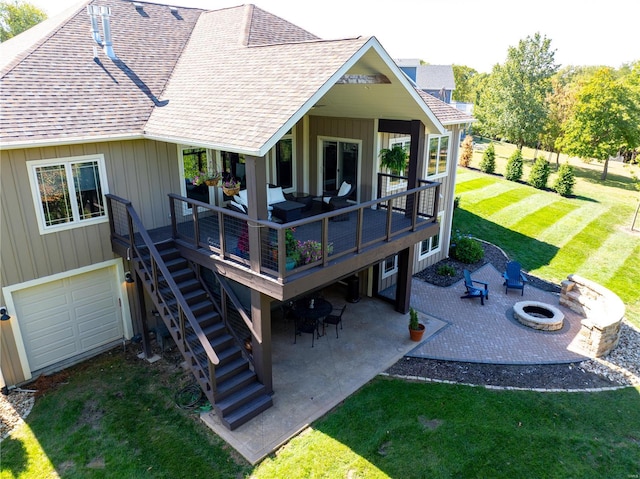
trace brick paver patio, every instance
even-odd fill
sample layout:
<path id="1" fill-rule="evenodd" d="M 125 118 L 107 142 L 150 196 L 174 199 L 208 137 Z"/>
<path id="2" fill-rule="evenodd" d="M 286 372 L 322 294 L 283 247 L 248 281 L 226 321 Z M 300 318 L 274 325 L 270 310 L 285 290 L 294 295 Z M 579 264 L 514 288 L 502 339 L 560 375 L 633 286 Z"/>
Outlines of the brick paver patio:
<path id="1" fill-rule="evenodd" d="M 579 331 L 581 318 L 575 313 L 558 305 L 558 294 L 546 292 L 527 284 L 522 297 L 520 291 L 512 290 L 505 294 L 501 273 L 488 263 L 471 275 L 473 279 L 489 283 L 489 298 L 482 307 L 479 299 L 460 299 L 465 291 L 463 280 L 445 289 L 415 278 L 412 283 L 411 305 L 426 315 L 449 323 L 434 335 L 427 338 L 407 355 L 435 359 L 500 364 L 537 364 L 560 363 L 581 361 L 588 358 L 574 350 L 572 344 Z M 558 331 L 540 331 L 522 325 L 513 318 L 513 304 L 524 300 L 545 302 L 561 310 L 565 314 L 564 326 Z"/>

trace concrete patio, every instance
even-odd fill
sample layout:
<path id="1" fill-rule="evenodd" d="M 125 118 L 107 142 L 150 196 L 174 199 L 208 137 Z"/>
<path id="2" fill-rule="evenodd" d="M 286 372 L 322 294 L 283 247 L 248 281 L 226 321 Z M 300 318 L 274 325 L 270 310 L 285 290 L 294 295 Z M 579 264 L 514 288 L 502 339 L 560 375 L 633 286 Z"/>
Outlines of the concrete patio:
<path id="1" fill-rule="evenodd" d="M 407 315 L 396 314 L 391 305 L 383 300 L 364 297 L 357 303 L 352 304 L 345 302 L 346 288 L 337 286 L 324 290 L 324 295 L 335 307 L 348 306 L 343 318 L 344 327 L 336 338 L 334 326 L 328 327 L 324 336 L 316 339 L 312 349 L 310 334 L 299 335 L 294 345 L 293 322 L 274 313 L 272 322 L 273 350 L 274 406 L 246 424 L 233 431 L 226 429 L 212 412 L 204 413 L 201 417 L 210 428 L 238 451 L 251 463 L 255 464 L 324 415 L 372 379 L 406 355 L 436 359 L 503 364 L 536 364 L 580 361 L 586 358 L 573 350 L 571 344 L 580 326 L 580 317 L 563 308 L 566 323 L 560 331 L 544 332 L 525 327 L 512 318 L 511 309 L 516 302 L 524 299 L 541 301 L 558 306 L 558 296 L 530 286 L 525 287 L 524 295 L 512 290 L 505 294 L 500 273 L 488 264 L 473 274 L 473 278 L 490 283 L 489 299 L 482 307 L 478 299 L 459 299 L 465 290 L 461 282 L 447 288 L 441 288 L 414 278 L 412 285 L 412 306 L 419 312 L 426 329 L 422 342 L 417 345 L 409 340 Z"/>

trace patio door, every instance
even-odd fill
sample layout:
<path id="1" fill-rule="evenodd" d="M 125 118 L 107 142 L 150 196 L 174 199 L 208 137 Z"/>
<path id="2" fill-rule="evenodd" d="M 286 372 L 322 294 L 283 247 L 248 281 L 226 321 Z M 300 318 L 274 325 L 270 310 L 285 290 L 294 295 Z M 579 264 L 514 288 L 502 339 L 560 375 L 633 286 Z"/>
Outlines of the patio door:
<path id="1" fill-rule="evenodd" d="M 323 140 L 322 145 L 322 187 L 323 191 L 338 190 L 343 181 L 353 184 L 357 184 L 360 148 L 359 143 L 339 140 Z M 356 199 L 356 190 L 352 194 L 351 199 Z"/>

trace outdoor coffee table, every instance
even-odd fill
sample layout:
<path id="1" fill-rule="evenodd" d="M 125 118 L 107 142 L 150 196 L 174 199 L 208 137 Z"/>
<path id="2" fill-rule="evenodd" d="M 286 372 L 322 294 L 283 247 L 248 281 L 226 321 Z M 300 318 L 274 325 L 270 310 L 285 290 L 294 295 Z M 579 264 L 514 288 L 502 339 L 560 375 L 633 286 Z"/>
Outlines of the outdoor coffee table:
<path id="1" fill-rule="evenodd" d="M 304 204 L 303 212 L 309 211 L 311 209 L 313 202 L 313 198 L 310 194 L 303 192 L 294 192 L 291 196 L 294 201 Z"/>
<path id="2" fill-rule="evenodd" d="M 285 223 L 289 222 L 294 221 L 301 218 L 301 212 L 305 205 L 301 203 L 294 201 L 285 201 L 283 202 L 272 204 L 273 208 L 272 215 L 280 220 Z"/>

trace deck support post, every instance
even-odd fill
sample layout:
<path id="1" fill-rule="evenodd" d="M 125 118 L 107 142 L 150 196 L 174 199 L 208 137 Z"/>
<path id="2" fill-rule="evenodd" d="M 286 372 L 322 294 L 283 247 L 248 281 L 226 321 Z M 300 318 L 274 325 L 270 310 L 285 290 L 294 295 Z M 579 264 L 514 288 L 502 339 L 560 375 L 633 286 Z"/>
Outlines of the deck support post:
<path id="1" fill-rule="evenodd" d="M 265 387 L 270 395 L 273 391 L 272 345 L 271 322 L 271 297 L 251 289 L 251 318 L 256 336 L 252 340 L 252 347 L 255 371 L 259 380 Z"/>
<path id="2" fill-rule="evenodd" d="M 412 260 L 414 256 L 414 246 L 412 245 L 398 253 L 398 267 L 395 304 L 395 310 L 403 314 L 409 313 L 411 295 L 412 267 Z"/>

